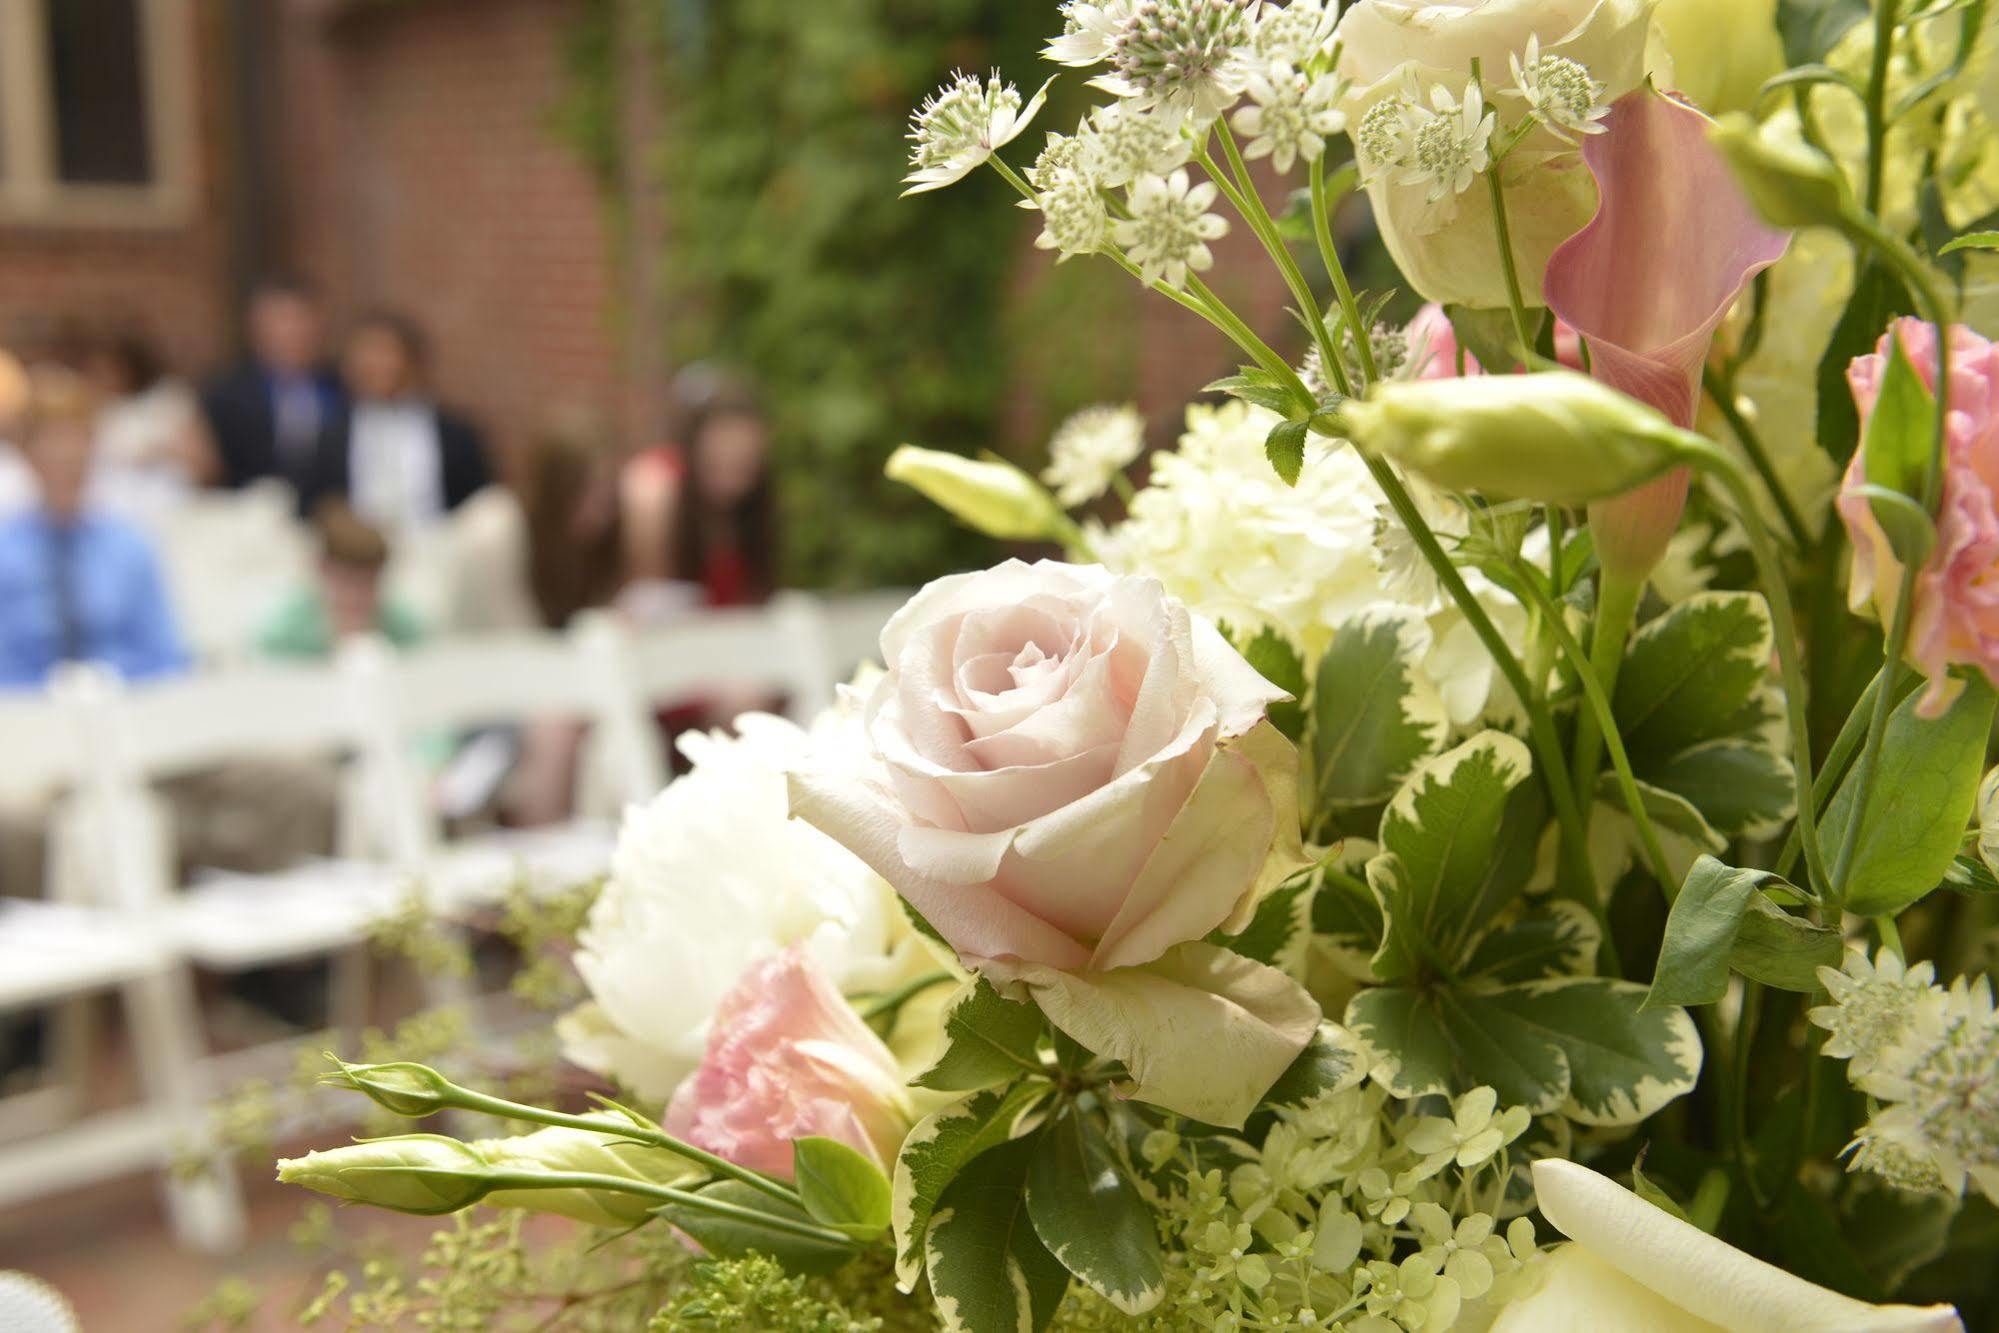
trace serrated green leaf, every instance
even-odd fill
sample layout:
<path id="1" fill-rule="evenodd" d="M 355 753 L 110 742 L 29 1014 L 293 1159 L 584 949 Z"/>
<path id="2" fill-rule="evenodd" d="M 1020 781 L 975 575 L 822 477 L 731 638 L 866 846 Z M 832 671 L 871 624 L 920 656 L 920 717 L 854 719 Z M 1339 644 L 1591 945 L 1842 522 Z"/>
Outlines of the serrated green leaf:
<path id="1" fill-rule="evenodd" d="M 1388 798 L 1416 765 L 1437 752 L 1448 733 L 1449 718 L 1440 696 L 1416 665 L 1429 642 L 1428 624 L 1414 611 L 1381 611 L 1355 616 L 1339 627 L 1319 664 L 1312 702 L 1312 744 L 1315 808 L 1374 804 Z"/>
<path id="2" fill-rule="evenodd" d="M 1703 851 L 1716 854 L 1725 848 L 1726 840 L 1707 821 L 1702 812 L 1683 796 L 1640 780 L 1635 784 L 1646 815 L 1657 829 L 1680 839 Z M 1622 789 L 1613 774 L 1606 773 L 1599 776 L 1597 800 L 1622 815 L 1629 816 Z"/>
<path id="3" fill-rule="evenodd" d="M 1486 933 L 1472 951 L 1464 967 L 1464 975 L 1504 983 L 1593 973 L 1601 941 L 1601 931 L 1588 909 L 1575 901 L 1549 900 Z"/>
<path id="4" fill-rule="evenodd" d="M 1304 445 L 1310 431 L 1310 420 L 1285 420 L 1272 427 L 1266 439 L 1266 455 L 1274 470 L 1287 485 L 1295 486 L 1301 473 L 1304 459 Z M 1280 405 L 1272 410 L 1283 410 Z"/>
<path id="5" fill-rule="evenodd" d="M 829 1138 L 810 1136 L 794 1140 L 794 1180 L 805 1208 L 812 1218 L 859 1240 L 873 1239 L 888 1229 L 891 1219 L 891 1182 L 873 1162 L 847 1144 Z"/>
<path id="6" fill-rule="evenodd" d="M 1208 936 L 1206 941 L 1296 976 L 1302 973 L 1305 948 L 1311 932 L 1312 906 L 1317 882 L 1315 877 L 1301 874 L 1267 894 L 1258 904 L 1252 920 L 1241 932 L 1229 936 L 1217 931 Z"/>
<path id="7" fill-rule="evenodd" d="M 1268 625 L 1238 649 L 1245 659 L 1265 680 L 1292 695 L 1291 701 L 1274 703 L 1267 708 L 1266 715 L 1273 725 L 1290 740 L 1297 743 L 1303 735 L 1307 686 L 1305 666 L 1297 649 L 1287 638 Z"/>
<path id="8" fill-rule="evenodd" d="M 1052 1085 L 1040 1080 L 1025 1080 L 1008 1086 L 977 1091 L 919 1121 L 901 1146 L 892 1179 L 891 1210 L 897 1253 L 896 1264 L 898 1287 L 906 1292 L 913 1290 L 922 1268 L 923 1240 L 938 1199 L 965 1165 L 983 1153 L 1030 1131 L 1042 1106 L 1052 1092 Z"/>
<path id="9" fill-rule="evenodd" d="M 1444 989 L 1437 993 L 1438 1013 L 1452 1049 L 1454 1074 L 1449 1090 L 1455 1092 L 1481 1083 L 1493 1087 L 1503 1105 L 1526 1107 L 1536 1115 L 1561 1109 L 1570 1089 L 1572 1077 L 1568 1057 L 1562 1045 L 1535 1023 L 1522 1020 L 1494 1000 L 1511 991 L 1474 992 Z"/>
<path id="10" fill-rule="evenodd" d="M 693 1205 L 670 1203 L 653 1210 L 715 1257 L 733 1257 L 759 1252 L 775 1258 L 790 1271 L 807 1274 L 831 1273 L 853 1259 L 860 1251 L 853 1243 L 813 1239 L 747 1218 L 719 1216 Z M 780 1223 L 815 1224 L 805 1212 L 743 1182 L 723 1179 L 696 1190 L 697 1195 L 769 1217 Z"/>
<path id="11" fill-rule="evenodd" d="M 971 1091 L 1016 1079 L 1041 1067 L 1036 1045 L 1046 1026 L 1040 1013 L 1033 1005 L 1007 1000 L 982 977 L 971 980 L 953 997 L 944 1019 L 946 1045 L 930 1068 L 911 1080 L 912 1085 L 938 1091 Z"/>
<path id="12" fill-rule="evenodd" d="M 1096 1123 L 1072 1103 L 1035 1142 L 1027 1167 L 1026 1206 L 1038 1237 L 1064 1268 L 1126 1315 L 1140 1315 L 1156 1306 L 1164 1294 L 1164 1262 L 1155 1218 Z"/>
<path id="13" fill-rule="evenodd" d="M 1349 1002 L 1343 1023 L 1359 1043 L 1368 1060 L 1371 1077 L 1396 1096 L 1405 1099 L 1451 1091 L 1454 1060 L 1452 1048 L 1436 1010 L 1424 994 L 1410 987 L 1384 986 L 1359 991 Z"/>
<path id="14" fill-rule="evenodd" d="M 1939 249 L 1938 254 L 1942 255 L 1967 250 L 1999 250 L 1999 230 L 1986 230 L 1966 233 L 1948 242 Z"/>
<path id="15" fill-rule="evenodd" d="M 1956 855 L 1976 801 L 1995 704 L 1994 692 L 1981 678 L 1972 678 L 1944 715 L 1932 721 L 1917 714 L 1926 693 L 1919 691 L 1902 702 L 1890 716 L 1848 874 L 1846 909 L 1860 915 L 1894 914 L 1921 898 L 1941 881 Z M 1821 823 L 1821 842 L 1828 864 L 1835 865 L 1845 829 L 1855 816 L 1857 768 L 1840 786 Z"/>
<path id="16" fill-rule="evenodd" d="M 1455 993 L 1456 999 L 1504 1014 L 1526 1031 L 1557 1045 L 1566 1059 L 1570 1080 L 1562 1106 L 1563 1114 L 1586 1125 L 1634 1125 L 1693 1088 L 1702 1063 L 1702 1049 L 1695 1024 L 1683 1008 L 1641 1009 L 1647 988 L 1636 983 L 1604 978 L 1566 978 L 1529 983 L 1480 994 Z"/>
<path id="17" fill-rule="evenodd" d="M 1730 735 L 1734 718 L 1756 697 L 1769 672 L 1773 640 L 1767 606 L 1759 595 L 1740 592 L 1707 592 L 1692 596 L 1638 629 L 1619 671 L 1612 710 L 1635 770 L 1646 774 L 1654 764 L 1699 742 Z"/>
<path id="18" fill-rule="evenodd" d="M 1300 1107 L 1317 1098 L 1352 1086 L 1365 1077 L 1365 1067 L 1359 1056 L 1357 1045 L 1345 1031 L 1332 1023 L 1322 1023 L 1318 1032 L 1307 1046 L 1265 1094 L 1262 1104 L 1274 1107 Z"/>
<path id="19" fill-rule="evenodd" d="M 955 1333 L 1036 1333 L 1050 1324 L 1068 1286 L 1069 1274 L 1041 1242 L 1026 1211 L 1026 1170 L 1035 1143 L 1030 1139 L 997 1147 L 969 1164 L 945 1191 L 925 1235 L 925 1263 L 942 1327 Z"/>
<path id="20" fill-rule="evenodd" d="M 1715 740 L 1698 743 L 1653 765 L 1642 775 L 1646 784 L 1675 794 L 1689 802 L 1715 831 L 1725 837 L 1768 838 L 1795 814 L 1795 788 L 1790 760 L 1770 748 L 1761 738 Z"/>

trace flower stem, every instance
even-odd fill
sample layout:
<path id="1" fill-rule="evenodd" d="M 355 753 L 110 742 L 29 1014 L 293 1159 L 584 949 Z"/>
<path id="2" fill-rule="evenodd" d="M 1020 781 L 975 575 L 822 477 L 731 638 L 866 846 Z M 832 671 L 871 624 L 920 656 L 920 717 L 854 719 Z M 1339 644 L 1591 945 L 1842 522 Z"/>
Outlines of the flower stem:
<path id="1" fill-rule="evenodd" d="M 952 973 L 936 970 L 921 975 L 893 990 L 862 999 L 855 1006 L 858 1015 L 865 1021 L 886 1013 L 892 1013 L 917 995 L 938 985 L 956 980 Z"/>
<path id="2" fill-rule="evenodd" d="M 1864 193 L 1865 206 L 1869 214 L 1878 214 L 1881 204 L 1885 174 L 1885 142 L 1887 130 L 1886 100 L 1899 4 L 1899 0 L 1875 0 L 1875 30 L 1869 81 L 1865 99 L 1867 157 Z"/>
<path id="3" fill-rule="evenodd" d="M 1323 262 L 1333 283 L 1345 324 L 1354 338 L 1357 358 L 1364 382 L 1355 387 L 1355 392 L 1362 392 L 1380 377 L 1370 340 L 1361 326 L 1358 307 L 1330 231 L 1330 201 L 1327 196 L 1323 157 L 1312 161 L 1310 172 L 1311 208 L 1315 235 Z M 1336 361 L 1328 367 L 1328 374 L 1334 376 L 1336 384 L 1345 384 L 1345 369 Z"/>
<path id="4" fill-rule="evenodd" d="M 496 1172 L 491 1178 L 496 1190 L 564 1189 L 598 1190 L 625 1193 L 659 1200 L 820 1243 L 854 1247 L 857 1243 L 844 1233 L 688 1191 L 617 1176 L 583 1172 L 530 1172 Z"/>
<path id="5" fill-rule="evenodd" d="M 1484 172 L 1492 208 L 1501 268 L 1508 294 L 1509 306 L 1516 337 L 1519 341 L 1522 363 L 1531 365 L 1535 357 L 1533 334 L 1528 330 L 1525 302 L 1514 259 L 1499 163 L 1495 162 Z"/>
<path id="6" fill-rule="evenodd" d="M 1637 608 L 1645 587 L 1645 579 L 1601 568 L 1598 578 L 1597 604 L 1592 623 L 1592 638 L 1589 662 L 1592 673 L 1606 695 L 1614 691 Z M 1571 759 L 1586 829 L 1605 731 L 1593 712 L 1580 718 Z"/>
<path id="7" fill-rule="evenodd" d="M 1703 386 L 1768 490 L 1796 546 L 1802 549 L 1810 545 L 1810 538 L 1803 518 L 1775 470 L 1758 434 L 1736 405 L 1732 382 L 1710 366 L 1703 377 Z"/>

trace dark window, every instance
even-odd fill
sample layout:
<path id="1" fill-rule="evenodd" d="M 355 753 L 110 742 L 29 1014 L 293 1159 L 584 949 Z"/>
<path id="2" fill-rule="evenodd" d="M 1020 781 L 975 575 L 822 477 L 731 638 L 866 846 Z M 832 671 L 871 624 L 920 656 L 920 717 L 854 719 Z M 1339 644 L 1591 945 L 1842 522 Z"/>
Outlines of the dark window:
<path id="1" fill-rule="evenodd" d="M 152 179 L 140 0 L 44 0 L 56 145 L 56 176 L 66 184 L 146 185 Z"/>

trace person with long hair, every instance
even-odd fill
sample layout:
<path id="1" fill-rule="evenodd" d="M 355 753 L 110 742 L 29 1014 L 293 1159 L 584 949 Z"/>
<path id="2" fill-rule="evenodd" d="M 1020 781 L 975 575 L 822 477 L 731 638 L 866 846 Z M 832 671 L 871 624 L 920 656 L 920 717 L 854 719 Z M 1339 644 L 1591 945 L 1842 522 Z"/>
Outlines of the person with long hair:
<path id="1" fill-rule="evenodd" d="M 712 386 L 689 405 L 679 447 L 648 450 L 628 465 L 623 499 L 628 573 L 634 582 L 669 580 L 698 590 L 697 601 L 711 607 L 750 605 L 767 600 L 777 587 L 778 533 L 768 423 L 753 397 L 739 386 Z"/>

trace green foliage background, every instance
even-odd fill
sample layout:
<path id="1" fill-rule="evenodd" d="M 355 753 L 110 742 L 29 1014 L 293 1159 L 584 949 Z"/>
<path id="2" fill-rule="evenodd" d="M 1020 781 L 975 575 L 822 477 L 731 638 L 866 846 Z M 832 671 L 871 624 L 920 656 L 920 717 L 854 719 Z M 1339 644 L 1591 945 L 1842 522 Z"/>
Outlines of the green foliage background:
<path id="1" fill-rule="evenodd" d="M 973 454 L 1013 436 L 1031 465 L 1047 428 L 1066 409 L 1129 391 L 1133 341 L 1123 321 L 1062 318 L 1083 303 L 1129 300 L 1116 276 L 1069 264 L 1041 277 L 1048 265 L 1028 245 L 1034 225 L 989 171 L 941 192 L 900 199 L 908 113 L 951 67 L 1037 78 L 1036 52 L 1050 29 L 1053 5 L 996 0 L 667 0 L 660 6 L 659 73 L 668 147 L 656 171 L 667 214 L 668 317 L 677 361 L 714 360 L 750 377 L 773 415 L 776 431 L 787 581 L 802 586 L 904 585 L 995 558 L 993 546 L 879 474 L 889 450 L 906 441 Z M 615 48 L 610 0 L 589 0 L 573 41 L 574 94 L 562 117 L 569 136 L 613 192 L 620 177 Z M 1015 143 L 1011 157 L 1024 166 L 1062 115 L 1050 112 Z"/>

